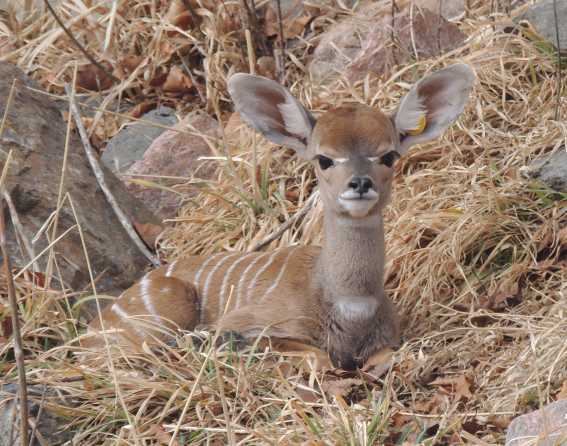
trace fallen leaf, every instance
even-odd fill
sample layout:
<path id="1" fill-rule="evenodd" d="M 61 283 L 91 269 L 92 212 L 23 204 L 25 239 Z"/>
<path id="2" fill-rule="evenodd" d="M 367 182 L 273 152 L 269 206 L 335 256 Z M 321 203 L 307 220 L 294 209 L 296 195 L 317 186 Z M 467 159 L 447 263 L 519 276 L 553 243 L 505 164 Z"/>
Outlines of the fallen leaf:
<path id="1" fill-rule="evenodd" d="M 106 72 L 97 66 L 92 64 L 88 64 L 80 68 L 77 72 L 76 86 L 89 91 L 100 91 L 108 89 L 113 86 L 113 80 Z M 101 65 L 105 68 L 108 73 L 112 72 L 112 68 L 108 62 L 102 62 Z"/>
<path id="2" fill-rule="evenodd" d="M 360 379 L 354 378 L 347 378 L 343 379 L 329 380 L 322 383 L 321 387 L 323 391 L 335 397 L 347 397 L 355 387 L 361 386 L 364 382 Z"/>
<path id="3" fill-rule="evenodd" d="M 564 380 L 561 388 L 556 397 L 557 400 L 567 399 L 567 380 Z"/>
<path id="4" fill-rule="evenodd" d="M 166 79 L 162 87 L 165 92 L 176 93 L 183 93 L 189 91 L 193 85 L 191 79 L 183 72 L 182 68 L 177 66 L 173 66 L 168 74 Z"/>
<path id="5" fill-rule="evenodd" d="M 256 70 L 257 74 L 271 79 L 275 81 L 276 75 L 276 66 L 275 59 L 270 56 L 262 56 L 257 60 L 256 65 Z"/>
<path id="6" fill-rule="evenodd" d="M 287 13 L 283 13 L 282 22 L 283 36 L 286 40 L 295 38 L 302 34 L 307 24 L 311 19 L 311 16 L 305 13 L 301 0 L 296 0 L 294 5 L 290 8 L 289 8 Z M 266 10 L 264 32 L 269 37 L 277 36 L 280 32 L 280 25 L 275 7 L 271 3 Z"/>
<path id="7" fill-rule="evenodd" d="M 147 245 L 151 247 L 155 246 L 158 236 L 162 233 L 163 229 L 162 225 L 158 225 L 150 223 L 139 223 L 134 221 L 133 224 L 137 232 Z"/>
<path id="8" fill-rule="evenodd" d="M 440 386 L 443 390 L 449 394 L 454 396 L 454 401 L 468 400 L 472 399 L 473 396 L 471 392 L 471 385 L 468 379 L 463 373 L 457 376 L 446 377 L 442 378 L 438 378 L 429 384 L 436 386 Z"/>
<path id="9" fill-rule="evenodd" d="M 156 108 L 156 104 L 155 102 L 151 100 L 147 100 L 137 104 L 130 112 L 130 116 L 134 118 L 139 118 L 146 113 Z"/>

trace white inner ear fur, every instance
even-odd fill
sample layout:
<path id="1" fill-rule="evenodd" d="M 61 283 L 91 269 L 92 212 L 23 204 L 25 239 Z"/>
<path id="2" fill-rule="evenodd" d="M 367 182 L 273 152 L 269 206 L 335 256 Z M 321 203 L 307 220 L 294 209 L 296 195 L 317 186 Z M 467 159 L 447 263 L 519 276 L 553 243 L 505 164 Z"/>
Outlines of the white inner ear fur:
<path id="1" fill-rule="evenodd" d="M 286 130 L 291 134 L 305 140 L 309 138 L 312 129 L 308 118 L 303 110 L 292 96 L 286 92 L 285 98 L 287 98 L 285 102 L 278 105 L 278 108 L 282 116 Z"/>
<path id="2" fill-rule="evenodd" d="M 417 92 L 417 88 L 413 88 L 402 100 L 395 118 L 395 126 L 399 133 L 406 133 L 419 127 L 420 123 L 420 118 L 426 114 L 426 110 L 424 105 Z"/>

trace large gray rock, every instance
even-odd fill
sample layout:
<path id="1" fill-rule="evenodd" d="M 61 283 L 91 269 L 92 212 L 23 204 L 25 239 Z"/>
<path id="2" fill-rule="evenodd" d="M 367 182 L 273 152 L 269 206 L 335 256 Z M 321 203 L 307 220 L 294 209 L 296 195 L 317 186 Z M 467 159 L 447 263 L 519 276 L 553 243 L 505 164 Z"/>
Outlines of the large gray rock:
<path id="1" fill-rule="evenodd" d="M 567 0 L 556 0 L 557 16 L 557 28 L 559 36 L 559 43 L 557 39 L 554 7 L 554 0 L 542 0 L 529 8 L 526 12 L 517 18 L 517 20 L 525 20 L 529 22 L 538 34 L 553 44 L 556 48 L 560 47 L 562 52 L 567 52 Z"/>
<path id="2" fill-rule="evenodd" d="M 567 400 L 560 400 L 546 406 L 540 410 L 535 411 L 518 417 L 513 420 L 507 430 L 506 442 L 506 446 L 526 446 L 530 445 L 547 446 L 567 446 Z"/>
<path id="3" fill-rule="evenodd" d="M 13 79 L 18 79 L 17 90 L 10 108 L 3 134 L 0 138 L 0 167 L 4 166 L 8 152 L 12 151 L 12 159 L 5 186 L 12 200 L 23 229 L 23 234 L 37 256 L 49 243 L 47 236 L 51 237 L 51 226 L 41 236 L 37 236 L 45 222 L 49 220 L 56 209 L 63 162 L 66 132 L 66 125 L 59 110 L 47 96 L 30 90 L 26 86 L 39 87 L 14 66 L 0 61 L 0 116 L 3 116 Z M 126 234 L 108 203 L 93 174 L 78 136 L 73 134 L 70 140 L 64 190 L 72 199 L 83 234 L 93 273 L 97 280 L 97 290 L 102 291 L 125 288 L 141 275 L 148 263 Z M 58 266 L 66 285 L 77 291 L 86 287 L 90 281 L 79 232 L 74 229 L 54 245 Z M 123 184 L 108 169 L 104 169 L 107 181 L 117 201 L 135 223 L 159 225 L 159 221 L 137 200 L 130 195 Z M 7 221 L 7 243 L 14 265 L 21 267 L 30 261 L 29 254 L 22 247 L 12 221 Z M 57 231 L 58 236 L 77 223 L 67 200 L 59 211 Z M 41 271 L 45 269 L 47 256 L 43 255 L 38 261 Z"/>
<path id="4" fill-rule="evenodd" d="M 567 151 L 566 147 L 562 147 L 543 161 L 537 161 L 528 170 L 528 176 L 545 184 L 550 188 L 562 192 L 567 193 Z"/>
<path id="5" fill-rule="evenodd" d="M 55 392 L 50 391 L 48 387 L 36 386 L 28 386 L 28 416 L 30 420 L 36 427 L 35 434 L 32 438 L 32 430 L 29 431 L 30 439 L 41 436 L 42 442 L 34 441 L 33 444 L 60 445 L 72 439 L 73 433 L 65 427 L 68 421 L 47 408 L 56 405 L 65 407 L 66 401 Z M 8 384 L 0 387 L 0 446 L 12 446 L 20 444 L 20 404 L 17 400 L 18 386 L 14 384 Z"/>
<path id="6" fill-rule="evenodd" d="M 133 163 L 141 159 L 154 140 L 166 130 L 166 127 L 171 127 L 177 123 L 177 118 L 174 110 L 168 107 L 161 106 L 143 115 L 140 121 L 132 123 L 122 128 L 109 142 L 101 158 L 102 160 L 112 171 L 121 173 L 126 171 Z M 144 121 L 150 121 L 159 125 L 152 125 Z"/>

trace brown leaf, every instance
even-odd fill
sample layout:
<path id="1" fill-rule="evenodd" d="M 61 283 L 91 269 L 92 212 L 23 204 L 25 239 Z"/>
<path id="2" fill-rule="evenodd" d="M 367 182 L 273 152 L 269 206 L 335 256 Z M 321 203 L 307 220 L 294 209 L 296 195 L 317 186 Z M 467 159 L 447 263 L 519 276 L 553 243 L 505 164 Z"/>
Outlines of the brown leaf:
<path id="1" fill-rule="evenodd" d="M 154 101 L 148 100 L 142 102 L 138 104 L 130 111 L 130 115 L 134 118 L 139 118 L 143 115 L 156 107 L 156 103 Z"/>
<path id="2" fill-rule="evenodd" d="M 108 89 L 113 86 L 113 80 L 106 74 L 107 73 L 91 63 L 80 68 L 77 73 L 77 77 L 76 86 L 89 91 L 100 91 Z M 109 73 L 113 70 L 109 63 L 103 62 L 101 64 Z"/>
<path id="3" fill-rule="evenodd" d="M 296 0 L 295 5 L 290 8 L 287 13 L 283 12 L 282 24 L 284 39 L 292 39 L 297 37 L 302 34 L 307 24 L 311 19 L 311 16 L 306 13 L 300 0 Z M 279 23 L 274 5 L 270 4 L 266 11 L 264 31 L 267 36 L 271 37 L 279 35 L 280 29 Z"/>
<path id="4" fill-rule="evenodd" d="M 276 79 L 276 68 L 275 59 L 270 56 L 262 56 L 257 60 L 256 64 L 256 68 L 257 74 L 274 80 Z"/>
<path id="5" fill-rule="evenodd" d="M 457 401 L 464 400 L 464 399 L 468 400 L 472 399 L 471 385 L 468 379 L 464 374 L 461 374 L 457 376 L 446 377 L 442 378 L 438 378 L 430 383 L 432 385 L 439 386 L 445 391 L 449 394 L 454 396 L 454 400 Z"/>
<path id="6" fill-rule="evenodd" d="M 150 223 L 139 223 L 134 220 L 133 224 L 137 232 L 147 245 L 151 247 L 155 246 L 158 237 L 163 230 L 163 226 Z"/>
<path id="7" fill-rule="evenodd" d="M 567 380 L 564 380 L 561 388 L 557 395 L 556 394 L 556 399 L 559 400 L 563 399 L 567 399 Z"/>
<path id="8" fill-rule="evenodd" d="M 295 391 L 298 396 L 303 402 L 310 403 L 315 403 L 320 401 L 320 395 L 314 390 L 309 388 L 303 387 L 297 387 L 296 386 Z"/>
<path id="9" fill-rule="evenodd" d="M 354 388 L 363 384 L 364 383 L 361 379 L 349 378 L 345 378 L 343 379 L 329 380 L 322 383 L 321 387 L 323 391 L 333 396 L 338 397 L 346 397 Z"/>
<path id="10" fill-rule="evenodd" d="M 198 14 L 193 15 L 190 10 L 187 9 L 182 0 L 175 0 L 170 3 L 170 6 L 165 16 L 166 21 L 167 21 L 173 25 L 182 29 L 192 29 L 197 27 L 202 23 L 202 19 Z M 189 0 L 192 11 L 196 11 L 200 6 L 193 0 Z"/>
<path id="11" fill-rule="evenodd" d="M 170 71 L 162 87 L 165 92 L 176 93 L 184 93 L 190 90 L 193 85 L 191 79 L 183 72 L 182 68 L 177 66 L 173 66 Z"/>

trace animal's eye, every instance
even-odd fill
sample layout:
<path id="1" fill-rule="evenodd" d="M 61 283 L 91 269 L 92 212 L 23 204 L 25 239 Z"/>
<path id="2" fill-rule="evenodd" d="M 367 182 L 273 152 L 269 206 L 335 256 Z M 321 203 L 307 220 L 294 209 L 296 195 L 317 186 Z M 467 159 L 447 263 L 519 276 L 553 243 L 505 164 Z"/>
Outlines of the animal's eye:
<path id="1" fill-rule="evenodd" d="M 380 163 L 388 167 L 392 167 L 394 163 L 400 156 L 397 151 L 391 151 L 383 155 L 380 159 Z"/>
<path id="2" fill-rule="evenodd" d="M 334 166 L 334 161 L 330 158 L 320 155 L 318 155 L 317 158 L 319 165 L 322 170 L 325 170 L 329 168 Z"/>

